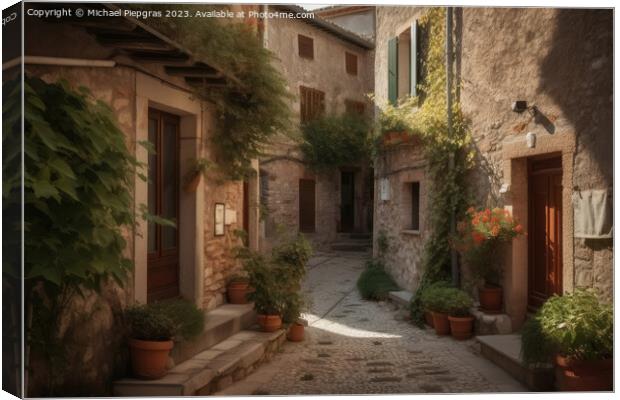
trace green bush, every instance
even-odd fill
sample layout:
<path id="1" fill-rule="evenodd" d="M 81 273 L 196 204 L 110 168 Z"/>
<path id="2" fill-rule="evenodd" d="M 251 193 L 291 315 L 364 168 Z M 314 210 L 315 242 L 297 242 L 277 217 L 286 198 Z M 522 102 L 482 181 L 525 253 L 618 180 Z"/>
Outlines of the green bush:
<path id="1" fill-rule="evenodd" d="M 433 286 L 435 287 L 430 287 L 424 291 L 425 306 L 427 311 L 430 311 L 447 314 L 450 310 L 450 306 L 446 291 L 450 289 L 450 288 L 438 286 Z"/>
<path id="2" fill-rule="evenodd" d="M 187 340 L 197 336 L 203 332 L 205 320 L 204 312 L 196 307 L 194 303 L 183 299 L 172 299 L 153 303 L 151 307 L 157 312 L 173 321 L 175 333 L 175 339 Z"/>
<path id="3" fill-rule="evenodd" d="M 346 114 L 337 116 L 327 116 L 312 121 L 302 126 L 303 140 L 301 147 L 305 160 L 314 168 L 318 170 L 328 169 L 346 165 L 357 164 L 362 161 L 369 161 L 371 156 L 370 127 L 362 117 Z"/>
<path id="4" fill-rule="evenodd" d="M 613 309 L 611 304 L 600 303 L 593 290 L 578 289 L 574 293 L 561 296 L 553 296 L 541 307 L 535 316 L 527 321 L 522 330 L 522 353 L 523 359 L 526 363 L 547 362 L 556 354 L 580 360 L 592 360 L 610 358 L 613 354 Z"/>
<path id="5" fill-rule="evenodd" d="M 469 310 L 473 305 L 473 301 L 469 294 L 462 290 L 455 288 L 446 288 L 442 290 L 447 300 L 448 315 L 455 317 L 464 317 L 470 314 Z"/>
<path id="6" fill-rule="evenodd" d="M 175 329 L 174 322 L 167 316 L 159 312 L 149 305 L 140 305 L 132 307 L 127 310 L 127 316 L 130 326 L 131 337 L 138 340 L 155 341 L 166 341 L 170 340 L 174 337 Z"/>
<path id="7" fill-rule="evenodd" d="M 444 281 L 437 281 L 424 288 L 420 289 L 419 295 L 421 306 L 424 311 L 430 311 L 429 304 L 429 295 L 432 295 L 433 291 L 440 288 L 444 288 L 451 287 L 451 283 Z"/>
<path id="8" fill-rule="evenodd" d="M 399 290 L 399 288 L 390 275 L 385 270 L 385 268 L 382 262 L 378 260 L 370 260 L 367 264 L 365 269 L 358 279 L 357 286 L 360 293 L 363 298 L 369 300 L 384 300 L 388 298 L 389 292 Z"/>

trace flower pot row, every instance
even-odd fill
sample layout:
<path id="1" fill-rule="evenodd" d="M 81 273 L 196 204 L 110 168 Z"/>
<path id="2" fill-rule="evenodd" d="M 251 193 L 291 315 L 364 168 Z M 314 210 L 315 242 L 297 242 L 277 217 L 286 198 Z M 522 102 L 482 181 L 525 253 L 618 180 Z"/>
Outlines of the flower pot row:
<path id="1" fill-rule="evenodd" d="M 473 335 L 474 317 L 470 316 L 457 317 L 448 315 L 448 314 L 437 312 L 431 312 L 432 326 L 434 328 L 437 335 L 443 336 L 451 334 L 454 339 L 459 340 L 465 340 L 471 338 Z"/>

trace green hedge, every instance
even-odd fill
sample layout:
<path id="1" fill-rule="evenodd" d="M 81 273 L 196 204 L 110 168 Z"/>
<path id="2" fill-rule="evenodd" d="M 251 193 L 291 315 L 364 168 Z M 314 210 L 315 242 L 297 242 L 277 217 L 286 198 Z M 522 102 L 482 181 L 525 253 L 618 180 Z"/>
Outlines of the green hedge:
<path id="1" fill-rule="evenodd" d="M 363 298 L 369 300 L 385 300 L 388 298 L 389 292 L 399 290 L 399 288 L 390 275 L 385 270 L 385 268 L 382 262 L 376 260 L 372 260 L 367 263 L 366 268 L 357 281 L 357 286 L 360 293 Z"/>

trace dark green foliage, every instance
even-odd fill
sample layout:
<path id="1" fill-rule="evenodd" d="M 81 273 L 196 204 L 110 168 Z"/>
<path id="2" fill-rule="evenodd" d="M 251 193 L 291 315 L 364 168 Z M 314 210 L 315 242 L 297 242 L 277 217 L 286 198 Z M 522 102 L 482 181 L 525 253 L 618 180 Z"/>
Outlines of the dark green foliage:
<path id="1" fill-rule="evenodd" d="M 153 303 L 151 306 L 155 313 L 162 315 L 169 319 L 173 322 L 175 339 L 180 340 L 187 340 L 197 336 L 204 330 L 205 317 L 203 311 L 197 308 L 195 304 L 189 301 L 182 299 L 172 299 Z"/>
<path id="2" fill-rule="evenodd" d="M 558 354 L 580 360 L 593 360 L 609 358 L 613 356 L 613 309 L 611 304 L 605 304 L 600 302 L 592 290 L 577 289 L 574 293 L 561 296 L 553 296 L 542 306 L 534 317 L 527 321 L 522 331 L 522 355 L 525 363 L 544 362 L 550 361 L 552 355 Z"/>
<path id="3" fill-rule="evenodd" d="M 422 311 L 429 311 L 431 310 L 430 306 L 432 301 L 432 298 L 438 289 L 444 288 L 448 288 L 452 286 L 450 282 L 444 281 L 437 281 L 427 286 L 419 291 L 419 299 Z"/>
<path id="4" fill-rule="evenodd" d="M 301 289 L 301 282 L 306 272 L 306 264 L 311 254 L 312 250 L 310 245 L 303 235 L 299 234 L 293 239 L 283 240 L 281 244 L 273 248 L 271 255 L 264 255 L 250 250 L 246 247 L 237 248 L 237 257 L 242 260 L 244 269 L 254 290 L 248 294 L 249 299 L 254 302 L 255 309 L 261 314 L 275 314 L 282 315 L 289 319 L 296 319 L 299 315 L 302 305 L 299 293 Z"/>
<path id="5" fill-rule="evenodd" d="M 357 283 L 358 290 L 363 298 L 369 300 L 385 300 L 388 298 L 389 292 L 399 290 L 397 285 L 389 274 L 385 270 L 385 268 L 382 262 L 378 260 L 371 260 L 366 264 L 366 268 L 359 277 Z"/>
<path id="6" fill-rule="evenodd" d="M 366 121 L 361 117 L 349 114 L 321 117 L 302 126 L 303 142 L 300 147 L 304 155 L 304 159 L 316 170 L 323 170 L 348 165 L 355 165 L 364 161 L 369 162 L 371 154 L 370 127 Z"/>
<path id="7" fill-rule="evenodd" d="M 150 341 L 165 341 L 170 340 L 174 337 L 175 331 L 175 323 L 171 318 L 150 305 L 141 305 L 130 308 L 126 311 L 128 320 L 130 324 L 130 333 L 132 338 Z"/>
<path id="8" fill-rule="evenodd" d="M 217 166 L 231 178 L 237 179 L 251 172 L 250 160 L 261 154 L 261 146 L 276 134 L 289 132 L 292 125 L 290 121 L 291 114 L 290 103 L 292 96 L 288 91 L 286 81 L 274 65 L 277 60 L 269 50 L 264 48 L 257 32 L 245 24 L 218 21 L 217 18 L 157 18 L 147 20 L 152 25 L 190 50 L 197 59 L 217 67 L 231 77 L 223 87 L 197 87 L 196 91 L 199 96 L 215 104 L 218 125 L 214 142 L 218 149 Z M 214 8 L 221 9 L 227 6 L 184 5 L 180 4 L 175 8 L 189 10 L 192 15 L 197 10 L 206 11 Z M 150 5 L 151 8 L 160 9 L 166 6 Z"/>
<path id="9" fill-rule="evenodd" d="M 473 301 L 470 295 L 464 291 L 456 288 L 448 288 L 443 290 L 443 294 L 447 299 L 447 306 L 449 315 L 455 317 L 464 317 L 470 315 L 470 309 L 473 305 Z"/>

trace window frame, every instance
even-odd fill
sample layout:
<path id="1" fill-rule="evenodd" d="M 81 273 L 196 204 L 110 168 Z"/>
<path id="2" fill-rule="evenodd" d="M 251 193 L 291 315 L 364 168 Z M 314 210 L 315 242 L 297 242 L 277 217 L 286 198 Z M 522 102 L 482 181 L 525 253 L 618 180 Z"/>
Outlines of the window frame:
<path id="1" fill-rule="evenodd" d="M 314 38 L 305 35 L 299 34 L 297 35 L 298 51 L 298 56 L 310 60 L 314 60 Z"/>

